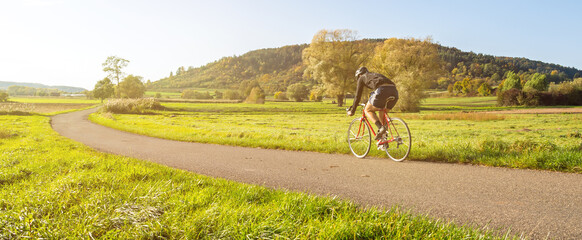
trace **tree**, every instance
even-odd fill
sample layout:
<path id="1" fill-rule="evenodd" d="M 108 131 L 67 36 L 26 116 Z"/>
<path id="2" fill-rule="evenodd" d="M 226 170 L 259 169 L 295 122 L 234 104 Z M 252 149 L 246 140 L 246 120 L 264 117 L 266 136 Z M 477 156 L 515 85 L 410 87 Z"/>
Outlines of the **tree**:
<path id="1" fill-rule="evenodd" d="M 482 96 L 487 96 L 491 95 L 491 91 L 492 91 L 490 86 L 488 85 L 490 84 L 488 84 L 484 82 L 485 83 L 482 83 L 480 87 L 478 89 L 478 93 Z"/>
<path id="2" fill-rule="evenodd" d="M 140 98 L 144 95 L 145 91 L 145 87 L 142 81 L 141 82 L 141 77 L 132 75 L 128 75 L 128 76 L 124 78 L 122 82 L 119 85 L 119 90 L 120 96 L 130 98 Z"/>
<path id="3" fill-rule="evenodd" d="M 386 40 L 376 51 L 371 63 L 372 70 L 378 71 L 394 81 L 399 93 L 399 100 L 396 106 L 402 111 L 414 112 L 419 111 L 421 101 L 426 97 L 424 90 L 433 82 L 437 80 L 438 76 L 441 72 L 443 64 L 442 60 L 439 56 L 436 45 L 432 43 L 430 38 L 420 40 L 412 38 L 408 39 L 400 39 L 392 38 Z"/>
<path id="4" fill-rule="evenodd" d="M 0 90 L 0 102 L 4 102 L 8 101 L 8 97 L 9 97 L 8 93 L 6 91 Z"/>
<path id="5" fill-rule="evenodd" d="M 240 84 L 239 88 L 240 92 L 244 98 L 248 97 L 250 94 L 253 88 L 258 87 L 260 87 L 260 85 L 257 80 L 243 80 Z"/>
<path id="6" fill-rule="evenodd" d="M 303 84 L 299 83 L 297 83 L 289 86 L 287 90 L 287 97 L 294 99 L 297 102 L 301 102 L 308 97 L 309 93 L 309 89 Z"/>
<path id="7" fill-rule="evenodd" d="M 513 71 L 509 71 L 507 74 L 507 76 L 503 83 L 503 91 L 509 90 L 514 88 L 519 90 L 522 89 L 521 83 L 520 80 L 519 75 L 515 74 Z"/>
<path id="8" fill-rule="evenodd" d="M 534 91 L 532 90 L 541 91 L 545 91 L 547 90 L 549 86 L 549 82 L 548 82 L 545 74 L 535 73 L 530 80 L 527 81 L 524 86 L 524 91 L 529 92 Z"/>
<path id="9" fill-rule="evenodd" d="M 245 103 L 249 103 L 264 104 L 265 100 L 265 94 L 263 89 L 259 87 L 254 87 L 251 91 L 248 97 L 246 98 Z"/>
<path id="10" fill-rule="evenodd" d="M 344 29 L 331 31 L 321 30 L 314 36 L 310 46 L 303 51 L 303 63 L 307 66 L 304 73 L 304 77 L 308 78 L 312 77 L 317 80 L 322 82 L 326 87 L 327 93 L 336 97 L 338 106 L 343 106 L 345 96 L 347 92 L 355 90 L 354 72 L 367 61 L 372 53 L 373 47 L 368 46 L 364 41 L 356 41 L 356 32 Z"/>
<path id="11" fill-rule="evenodd" d="M 114 92 L 114 86 L 109 78 L 104 78 L 104 79 L 97 82 L 93 91 L 93 96 L 99 99 L 103 102 L 103 100 L 112 96 L 113 96 Z"/>
<path id="12" fill-rule="evenodd" d="M 117 86 L 118 88 L 121 80 L 125 75 L 125 73 L 121 70 L 124 68 L 128 65 L 129 61 L 125 59 L 115 56 L 109 56 L 106 60 L 102 65 L 103 67 L 103 71 L 107 73 L 109 78 L 116 81 L 117 82 Z M 121 94 L 117 93 L 117 97 L 121 96 L 119 95 Z"/>

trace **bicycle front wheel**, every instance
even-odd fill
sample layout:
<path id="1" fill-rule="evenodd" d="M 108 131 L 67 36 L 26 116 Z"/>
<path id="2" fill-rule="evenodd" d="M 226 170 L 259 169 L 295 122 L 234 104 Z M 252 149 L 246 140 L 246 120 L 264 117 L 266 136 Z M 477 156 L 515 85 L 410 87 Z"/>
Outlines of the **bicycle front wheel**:
<path id="1" fill-rule="evenodd" d="M 411 149 L 411 134 L 409 129 L 406 123 L 402 119 L 398 118 L 391 118 L 390 126 L 387 132 L 387 137 L 395 140 L 389 144 L 385 151 L 386 151 L 388 157 L 395 161 L 399 162 L 405 160 L 409 154 Z"/>
<path id="2" fill-rule="evenodd" d="M 371 145 L 371 134 L 370 129 L 366 123 L 362 118 L 355 118 L 351 123 L 348 130 L 347 135 L 347 141 L 352 152 L 356 157 L 360 158 L 364 158 L 369 153 Z"/>

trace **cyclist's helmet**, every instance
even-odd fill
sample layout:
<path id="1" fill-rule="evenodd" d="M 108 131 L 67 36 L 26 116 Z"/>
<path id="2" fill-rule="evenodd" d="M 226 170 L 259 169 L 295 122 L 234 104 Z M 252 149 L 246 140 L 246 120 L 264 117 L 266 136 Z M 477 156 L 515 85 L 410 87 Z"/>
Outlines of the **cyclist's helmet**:
<path id="1" fill-rule="evenodd" d="M 357 80 L 358 79 L 360 75 L 367 73 L 368 73 L 368 69 L 365 67 L 361 67 L 355 72 L 355 76 Z"/>

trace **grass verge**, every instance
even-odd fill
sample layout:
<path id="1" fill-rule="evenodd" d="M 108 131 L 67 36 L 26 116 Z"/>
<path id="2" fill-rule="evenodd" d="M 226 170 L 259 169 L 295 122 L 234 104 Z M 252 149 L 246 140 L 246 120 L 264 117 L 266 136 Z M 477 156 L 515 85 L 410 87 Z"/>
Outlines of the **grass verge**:
<path id="1" fill-rule="evenodd" d="M 207 177 L 129 158 L 96 152 L 82 145 L 60 136 L 50 128 L 49 118 L 44 116 L 4 116 L 0 117 L 0 129 L 10 129 L 10 137 L 0 139 L 0 239 L 29 238 L 48 238 L 53 239 L 76 238 L 149 239 L 171 238 L 234 239 L 269 239 L 273 238 L 320 239 L 494 239 L 493 234 L 436 220 L 424 216 L 416 216 L 393 209 L 388 211 L 376 209 L 362 209 L 352 203 L 331 198 L 310 196 L 305 194 L 271 189 Z"/>
<path id="2" fill-rule="evenodd" d="M 260 105 L 246 104 L 205 104 L 167 103 L 163 105 L 175 111 L 160 111 L 153 115 L 111 114 L 105 115 L 94 114 L 89 117 L 92 121 L 109 127 L 144 135 L 175 140 L 253 147 L 349 154 L 350 151 L 346 142 L 347 128 L 352 118 L 346 118 L 344 109 L 330 104 L 316 103 L 269 102 Z M 466 163 L 504 167 L 539 169 L 569 172 L 582 172 L 582 139 L 575 134 L 581 131 L 580 116 L 575 114 L 513 115 L 433 111 L 413 114 L 391 114 L 407 121 L 412 133 L 413 144 L 410 159 L 413 160 Z M 384 152 L 372 150 L 370 155 L 384 157 Z"/>

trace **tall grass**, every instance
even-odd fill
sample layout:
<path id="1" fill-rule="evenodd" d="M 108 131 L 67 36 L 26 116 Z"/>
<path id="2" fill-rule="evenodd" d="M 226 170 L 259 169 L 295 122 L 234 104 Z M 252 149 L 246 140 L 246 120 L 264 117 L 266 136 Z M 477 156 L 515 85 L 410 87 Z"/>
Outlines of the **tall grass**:
<path id="1" fill-rule="evenodd" d="M 102 106 L 102 110 L 106 112 L 117 113 L 134 113 L 139 114 L 148 113 L 154 110 L 163 110 L 164 108 L 157 99 L 151 98 L 141 98 L 139 99 L 113 99 L 109 100 Z"/>
<path id="2" fill-rule="evenodd" d="M 275 239 L 495 239 L 494 235 L 423 216 L 417 216 L 397 210 L 363 209 L 350 202 L 324 197 L 317 197 L 299 193 L 271 189 L 207 177 L 129 158 L 96 152 L 82 145 L 60 136 L 51 129 L 47 116 L 0 116 L 0 129 L 7 129 L 16 134 L 13 138 L 0 138 L 0 239 L 42 238 L 57 239 Z"/>

